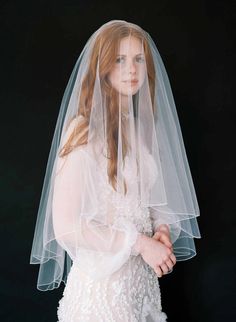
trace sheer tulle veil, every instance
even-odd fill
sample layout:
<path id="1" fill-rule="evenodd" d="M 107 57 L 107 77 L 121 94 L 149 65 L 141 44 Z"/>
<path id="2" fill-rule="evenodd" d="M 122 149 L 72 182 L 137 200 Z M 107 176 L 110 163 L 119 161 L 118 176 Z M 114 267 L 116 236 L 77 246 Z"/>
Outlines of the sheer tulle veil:
<path id="1" fill-rule="evenodd" d="M 132 196 L 135 201 L 132 207 L 137 207 L 137 211 L 147 211 L 151 216 L 154 228 L 163 223 L 169 224 L 174 251 L 177 261 L 187 260 L 197 254 L 193 238 L 201 238 L 196 217 L 200 216 L 197 199 L 186 154 L 175 104 L 167 74 L 161 57 L 150 35 L 137 25 L 121 20 L 113 20 L 100 27 L 88 40 L 76 62 L 70 77 L 62 99 L 48 160 L 36 224 L 30 259 L 30 264 L 40 264 L 37 286 L 39 290 L 50 290 L 59 286 L 61 281 L 66 282 L 73 261 L 76 260 L 86 272 L 95 278 L 100 279 L 116 271 L 129 257 L 139 230 L 124 214 L 127 200 Z M 99 194 L 101 177 L 108 183 L 112 198 L 105 199 Z M 122 248 L 117 244 L 122 236 Z M 101 211 L 101 200 L 105 200 L 103 204 L 103 211 Z M 73 191 L 73 186 L 79 186 Z M 76 193 L 75 199 L 72 192 Z"/>

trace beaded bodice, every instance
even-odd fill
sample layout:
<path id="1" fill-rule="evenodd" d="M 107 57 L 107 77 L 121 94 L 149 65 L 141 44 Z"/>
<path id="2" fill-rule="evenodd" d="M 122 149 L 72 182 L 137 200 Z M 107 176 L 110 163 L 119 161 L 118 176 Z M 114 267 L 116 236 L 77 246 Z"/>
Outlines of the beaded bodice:
<path id="1" fill-rule="evenodd" d="M 140 207 L 140 202 L 139 195 L 137 191 L 137 182 L 138 178 L 136 174 L 137 170 L 129 160 L 128 155 L 125 159 L 125 165 L 123 173 L 127 186 L 127 194 L 124 196 L 114 190 L 109 182 L 106 167 L 104 167 L 105 160 L 100 160 L 98 167 L 100 176 L 98 176 L 100 191 L 100 212 L 106 214 L 106 216 L 110 216 L 110 222 L 117 223 L 122 220 L 128 220 L 134 224 L 139 232 L 144 233 L 149 236 L 152 236 L 153 232 L 152 222 L 149 207 Z M 146 181 L 147 195 L 149 190 L 156 178 L 156 168 L 151 155 L 144 151 L 147 163 L 145 179 Z"/>

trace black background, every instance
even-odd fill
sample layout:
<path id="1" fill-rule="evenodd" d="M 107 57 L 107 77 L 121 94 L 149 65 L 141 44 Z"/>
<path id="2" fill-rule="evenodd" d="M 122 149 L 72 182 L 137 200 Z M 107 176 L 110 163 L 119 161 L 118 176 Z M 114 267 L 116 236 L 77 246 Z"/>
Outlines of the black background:
<path id="1" fill-rule="evenodd" d="M 0 321 L 48 321 L 57 321 L 56 312 L 58 302 L 62 295 L 64 284 L 54 291 L 40 292 L 36 288 L 39 265 L 29 265 L 30 254 L 38 207 L 48 155 L 62 96 L 76 60 L 91 34 L 107 21 L 114 19 L 126 20 L 137 24 L 150 33 L 163 59 L 171 84 L 201 213 L 198 221 L 202 238 L 196 241 L 197 256 L 188 261 L 177 263 L 172 273 L 160 279 L 163 311 L 167 314 L 169 322 L 179 321 L 186 322 L 236 321 L 235 298 L 235 214 L 235 161 L 232 156 L 235 149 L 235 105 L 233 101 L 233 90 L 235 67 L 233 24 L 236 14 L 233 1 L 216 0 L 212 1 L 194 0 L 172 1 L 164 0 L 148 1 L 90 1 L 46 1 L 0 1 L 1 71 L 0 103 L 1 155 L 0 180 L 1 210 L 1 257 L 0 288 L 1 300 Z"/>

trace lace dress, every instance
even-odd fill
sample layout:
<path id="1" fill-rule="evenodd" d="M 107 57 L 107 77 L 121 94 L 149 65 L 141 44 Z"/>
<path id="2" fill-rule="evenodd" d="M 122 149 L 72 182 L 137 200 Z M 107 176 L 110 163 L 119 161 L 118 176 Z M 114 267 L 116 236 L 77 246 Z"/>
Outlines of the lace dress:
<path id="1" fill-rule="evenodd" d="M 121 269 L 108 278 L 98 282 L 95 282 L 79 270 L 79 264 L 75 261 L 72 266 L 62 298 L 59 302 L 58 313 L 58 321 L 63 322 L 121 322 L 162 322 L 166 321 L 166 314 L 162 312 L 161 301 L 161 297 L 158 279 L 152 269 L 142 260 L 141 256 L 132 257 L 125 263 Z"/>
<path id="2" fill-rule="evenodd" d="M 80 252 L 73 258 L 73 262 L 62 297 L 57 308 L 58 322 L 162 322 L 166 321 L 167 315 L 162 311 L 161 300 L 161 296 L 158 277 L 153 270 L 142 258 L 140 254 L 136 254 L 132 247 L 137 236 L 137 231 L 152 237 L 154 232 L 153 223 L 150 214 L 149 208 L 141 208 L 136 197 L 131 193 L 124 197 L 120 198 L 118 194 L 112 189 L 104 172 L 99 171 L 99 180 L 100 212 L 108 211 L 105 205 L 109 202 L 112 207 L 117 208 L 121 207 L 123 209 L 117 217 L 112 219 L 115 223 L 123 222 L 131 227 L 128 242 L 124 247 L 126 251 L 125 255 L 120 255 L 121 261 L 118 269 L 113 269 L 112 273 L 98 280 L 94 279 L 81 268 L 81 259 Z M 147 184 L 152 184 L 152 180 L 155 180 L 155 166 L 152 160 L 151 155 L 145 152 L 147 159 Z M 126 159 L 125 176 L 131 188 L 135 178 L 132 168 Z M 81 149 L 71 153 L 71 157 L 78 152 L 88 162 L 85 149 Z M 94 262 L 98 270 L 106 269 L 106 265 L 101 266 L 98 255 Z"/>

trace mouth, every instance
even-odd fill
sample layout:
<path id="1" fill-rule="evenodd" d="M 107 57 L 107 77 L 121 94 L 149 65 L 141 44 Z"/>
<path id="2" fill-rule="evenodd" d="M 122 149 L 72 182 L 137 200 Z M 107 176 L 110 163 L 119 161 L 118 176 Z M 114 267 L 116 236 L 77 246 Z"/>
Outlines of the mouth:
<path id="1" fill-rule="evenodd" d="M 132 80 L 123 81 L 125 82 L 123 83 L 130 84 L 133 86 L 137 84 L 138 82 L 138 80 L 136 79 Z"/>

